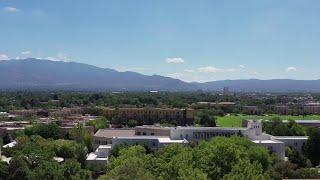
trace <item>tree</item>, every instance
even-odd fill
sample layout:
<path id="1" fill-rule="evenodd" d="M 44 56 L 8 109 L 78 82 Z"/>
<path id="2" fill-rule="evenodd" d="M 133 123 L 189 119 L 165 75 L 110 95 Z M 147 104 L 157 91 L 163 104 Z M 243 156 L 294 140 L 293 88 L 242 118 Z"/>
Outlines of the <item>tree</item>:
<path id="1" fill-rule="evenodd" d="M 17 179 L 21 180 L 26 179 L 30 172 L 30 170 L 28 166 L 28 164 L 23 156 L 15 156 L 17 157 L 12 157 L 14 158 L 10 161 L 9 170 L 9 178 L 7 179 Z"/>
<path id="2" fill-rule="evenodd" d="M 191 148 L 187 148 L 177 144 L 172 144 L 174 145 L 169 145 L 164 147 L 162 151 L 160 151 L 155 161 L 155 164 L 153 170 L 153 174 L 160 179 L 191 179 L 207 179 L 207 175 L 200 169 L 196 167 L 196 165 L 193 160 L 194 159 L 193 155 L 192 150 Z"/>
<path id="3" fill-rule="evenodd" d="M 128 121 L 128 126 L 131 127 L 136 127 L 138 124 L 139 123 L 135 120 L 132 119 Z"/>
<path id="4" fill-rule="evenodd" d="M 86 146 L 89 151 L 91 151 L 93 149 L 92 144 L 92 138 L 91 136 L 81 124 L 79 124 L 78 126 L 69 131 L 69 135 L 70 139 L 75 140 L 77 142 L 82 144 Z"/>
<path id="5" fill-rule="evenodd" d="M 258 180 L 256 179 L 262 180 L 267 179 L 269 178 L 265 176 L 263 172 L 262 166 L 258 163 L 257 162 L 251 163 L 247 160 L 241 160 L 241 161 L 235 164 L 232 168 L 231 172 L 223 177 L 223 179 L 228 180 Z"/>
<path id="6" fill-rule="evenodd" d="M 9 166 L 6 162 L 0 161 L 0 179 L 1 179 L 5 180 L 9 178 Z"/>
<path id="7" fill-rule="evenodd" d="M 269 172 L 269 175 L 270 173 L 272 179 L 280 179 L 289 178 L 293 177 L 293 173 L 294 173 L 296 167 L 297 167 L 296 165 L 289 162 L 283 161 L 278 160 L 273 166 L 272 172 Z"/>
<path id="8" fill-rule="evenodd" d="M 286 150 L 286 155 L 289 159 L 289 161 L 297 165 L 298 168 L 311 168 L 312 166 L 311 161 L 307 158 L 300 152 L 296 150 L 289 147 L 287 147 Z"/>
<path id="9" fill-rule="evenodd" d="M 55 123 L 51 123 L 49 124 L 36 124 L 31 127 L 29 127 L 24 130 L 24 134 L 28 136 L 35 135 L 39 135 L 44 138 L 48 139 L 49 138 L 58 139 L 61 135 L 61 131 L 59 126 Z"/>
<path id="10" fill-rule="evenodd" d="M 94 120 L 88 122 L 89 127 L 90 126 L 94 126 L 95 130 L 107 128 L 109 126 L 109 122 L 108 119 L 107 119 L 104 117 L 100 118 L 98 118 Z"/>
<path id="11" fill-rule="evenodd" d="M 294 175 L 293 173 L 294 178 L 305 179 L 319 179 L 320 177 L 319 169 L 318 169 L 302 168 L 301 169 L 297 169 L 294 173 Z"/>
<path id="12" fill-rule="evenodd" d="M 146 154 L 146 153 L 145 149 L 141 146 L 132 146 L 131 148 L 125 149 L 120 150 L 120 155 L 116 158 L 111 158 L 110 162 L 108 165 L 108 173 L 104 176 L 100 178 L 102 179 L 121 179 L 146 180 L 155 179 L 150 169 L 152 168 L 151 163 L 151 156 Z"/>
<path id="13" fill-rule="evenodd" d="M 28 179 L 44 179 L 57 180 L 61 180 L 65 179 L 64 174 L 63 168 L 57 162 L 51 161 L 45 161 L 41 163 L 29 174 Z"/>
<path id="14" fill-rule="evenodd" d="M 7 144 L 12 142 L 12 138 L 10 134 L 8 133 L 7 132 L 3 138 L 3 144 Z"/>
<path id="15" fill-rule="evenodd" d="M 308 131 L 308 136 L 309 136 L 308 140 L 304 149 L 304 151 L 306 155 L 310 160 L 314 166 L 315 166 L 319 165 L 320 161 L 320 131 L 316 128 L 310 128 Z"/>
<path id="16" fill-rule="evenodd" d="M 200 125 L 211 127 L 215 127 L 216 125 L 215 119 L 216 120 L 214 116 L 211 116 L 207 113 L 203 113 L 200 118 Z"/>
<path id="17" fill-rule="evenodd" d="M 91 178 L 90 172 L 84 169 L 81 169 L 81 164 L 77 162 L 74 160 L 68 160 L 63 166 L 63 171 L 64 178 L 69 179 L 77 179 L 86 180 L 90 180 Z"/>

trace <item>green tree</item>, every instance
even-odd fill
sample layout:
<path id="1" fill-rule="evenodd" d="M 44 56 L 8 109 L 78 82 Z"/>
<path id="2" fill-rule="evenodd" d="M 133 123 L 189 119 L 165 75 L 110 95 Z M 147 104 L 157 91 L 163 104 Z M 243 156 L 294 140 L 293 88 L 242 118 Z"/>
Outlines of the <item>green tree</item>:
<path id="1" fill-rule="evenodd" d="M 136 120 L 130 119 L 132 120 L 129 120 L 127 125 L 130 127 L 135 127 L 139 124 L 138 123 Z"/>
<path id="2" fill-rule="evenodd" d="M 111 158 L 110 162 L 108 165 L 108 173 L 104 176 L 100 178 L 102 179 L 110 179 L 139 180 L 148 180 L 155 179 L 150 169 L 152 168 L 151 161 L 151 156 L 146 154 L 146 150 L 141 146 L 132 146 L 131 148 L 125 149 L 120 150 L 120 155 L 116 158 Z"/>
<path id="3" fill-rule="evenodd" d="M 251 163 L 250 161 L 246 160 L 241 160 L 233 166 L 231 172 L 223 177 L 223 179 L 228 180 L 262 180 L 267 179 L 269 178 L 264 175 L 262 166 L 258 163 L 257 162 Z"/>
<path id="4" fill-rule="evenodd" d="M 78 126 L 69 131 L 69 135 L 70 139 L 75 140 L 77 142 L 82 144 L 86 146 L 89 151 L 91 151 L 93 149 L 92 144 L 92 138 L 91 136 L 81 124 L 79 124 Z"/>
<path id="5" fill-rule="evenodd" d="M 27 179 L 28 175 L 29 175 L 30 171 L 28 164 L 23 156 L 16 156 L 15 158 L 14 156 L 10 162 L 9 169 L 9 178 L 7 179 L 13 179 L 22 180 Z"/>
<path id="6" fill-rule="evenodd" d="M 307 157 L 309 158 L 313 165 L 318 166 L 320 162 L 320 131 L 316 128 L 310 128 L 308 131 L 308 136 L 309 136 L 308 140 L 304 149 L 304 151 Z"/>
<path id="7" fill-rule="evenodd" d="M 70 180 L 74 179 L 74 180 L 78 179 L 85 180 L 90 180 L 91 178 L 90 172 L 84 169 L 81 169 L 81 164 L 74 160 L 69 160 L 63 164 L 63 171 L 64 178 Z"/>
<path id="8" fill-rule="evenodd" d="M 155 161 L 155 164 L 153 170 L 153 174 L 160 179 L 200 179 L 207 179 L 207 175 L 198 168 L 197 169 L 196 165 L 193 160 L 194 160 L 193 153 L 191 148 L 187 148 L 177 144 L 175 144 L 164 147 L 162 151 L 160 151 Z"/>
<path id="9" fill-rule="evenodd" d="M 49 161 L 45 161 L 41 163 L 29 174 L 28 179 L 37 180 L 35 179 L 58 180 L 62 180 L 66 179 L 64 175 L 64 170 L 57 162 Z"/>
<path id="10" fill-rule="evenodd" d="M 102 118 L 98 118 L 94 120 L 90 121 L 89 121 L 87 125 L 92 126 L 94 126 L 95 130 L 103 129 L 108 127 L 109 126 L 109 122 L 107 118 L 103 117 Z"/>
<path id="11" fill-rule="evenodd" d="M 6 180 L 9 179 L 9 166 L 6 162 L 0 161 L 0 179 Z"/>

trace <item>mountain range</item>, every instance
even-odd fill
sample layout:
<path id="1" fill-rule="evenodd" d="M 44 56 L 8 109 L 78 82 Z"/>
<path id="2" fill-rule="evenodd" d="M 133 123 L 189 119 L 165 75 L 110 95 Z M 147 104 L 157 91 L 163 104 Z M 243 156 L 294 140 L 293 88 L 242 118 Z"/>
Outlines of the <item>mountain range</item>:
<path id="1" fill-rule="evenodd" d="M 320 80 L 296 80 L 284 79 L 262 80 L 255 79 L 243 80 L 225 80 L 202 83 L 188 83 L 177 79 L 156 75 L 150 76 L 128 71 L 124 72 L 120 72 L 112 69 L 95 67 L 91 65 L 73 62 L 42 60 L 31 58 L 21 60 L 12 60 L 0 61 L 0 89 L 23 89 L 56 90 L 99 90 L 122 91 L 147 91 L 151 90 L 164 91 L 194 91 L 198 90 L 211 91 L 216 91 L 221 90 L 226 87 L 233 91 L 284 91 L 301 91 L 320 92 Z"/>

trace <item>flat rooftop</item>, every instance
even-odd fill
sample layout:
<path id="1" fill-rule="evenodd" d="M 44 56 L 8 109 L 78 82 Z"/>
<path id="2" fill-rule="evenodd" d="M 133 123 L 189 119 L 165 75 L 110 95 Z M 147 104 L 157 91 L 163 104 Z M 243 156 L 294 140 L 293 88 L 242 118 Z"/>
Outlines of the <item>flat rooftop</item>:
<path id="1" fill-rule="evenodd" d="M 308 136 L 273 136 L 277 139 L 284 139 L 282 140 L 289 139 L 294 139 L 299 140 L 297 139 L 306 140 L 308 139 Z"/>
<path id="2" fill-rule="evenodd" d="M 253 142 L 259 144 L 285 144 L 283 142 L 276 140 L 255 140 L 251 142 Z"/>
<path id="3" fill-rule="evenodd" d="M 188 141 L 186 140 L 173 140 L 169 137 L 157 136 L 136 136 L 132 137 L 116 137 L 116 139 L 122 139 L 139 140 L 158 140 L 160 144 L 161 143 L 167 144 L 172 143 L 188 143 Z"/>
<path id="4" fill-rule="evenodd" d="M 101 129 L 97 131 L 94 136 L 97 137 L 101 137 L 110 138 L 122 136 L 129 137 L 135 136 L 135 130 L 133 129 Z"/>
<path id="5" fill-rule="evenodd" d="M 187 126 L 188 127 L 184 126 L 176 126 L 178 127 L 173 127 L 170 129 L 177 130 L 247 130 L 247 128 L 236 127 L 232 128 L 234 127 L 203 127 Z"/>
<path id="6" fill-rule="evenodd" d="M 114 138 L 119 139 L 143 139 L 141 140 L 145 139 L 152 140 L 152 139 L 156 140 L 160 138 L 161 140 L 161 138 L 164 139 L 166 138 L 170 139 L 169 137 L 157 136 L 143 136 L 145 135 L 141 136 L 141 135 L 139 136 L 119 136 Z"/>
<path id="7" fill-rule="evenodd" d="M 320 120 L 297 120 L 294 122 L 298 123 L 302 123 L 315 124 L 320 124 Z"/>

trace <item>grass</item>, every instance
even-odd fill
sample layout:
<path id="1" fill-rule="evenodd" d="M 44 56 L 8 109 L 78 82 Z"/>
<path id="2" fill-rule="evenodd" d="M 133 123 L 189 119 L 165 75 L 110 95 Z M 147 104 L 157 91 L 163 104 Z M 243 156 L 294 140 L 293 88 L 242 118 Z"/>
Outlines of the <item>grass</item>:
<path id="1" fill-rule="evenodd" d="M 320 120 L 320 115 L 315 115 L 299 116 L 281 115 L 264 115 L 260 116 L 254 115 L 228 115 L 226 116 L 217 118 L 217 125 L 223 127 L 241 127 L 242 125 L 242 120 L 247 119 L 252 119 L 256 120 L 261 119 L 266 120 L 270 120 L 274 117 L 278 117 L 282 120 L 304 120 L 302 119 L 309 120 Z"/>

